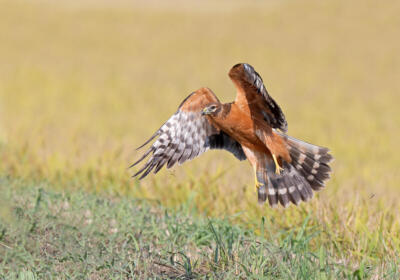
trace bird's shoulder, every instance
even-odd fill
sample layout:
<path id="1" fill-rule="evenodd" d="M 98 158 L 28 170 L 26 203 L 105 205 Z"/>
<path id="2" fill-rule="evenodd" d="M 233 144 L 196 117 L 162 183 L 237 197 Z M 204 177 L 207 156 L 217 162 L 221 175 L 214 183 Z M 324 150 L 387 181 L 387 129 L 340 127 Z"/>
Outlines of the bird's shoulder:
<path id="1" fill-rule="evenodd" d="M 203 87 L 195 91 L 185 98 L 179 106 L 178 110 L 185 112 L 193 112 L 193 111 L 197 112 L 204 108 L 207 104 L 214 103 L 219 103 L 219 100 L 212 90 L 206 87 Z"/>

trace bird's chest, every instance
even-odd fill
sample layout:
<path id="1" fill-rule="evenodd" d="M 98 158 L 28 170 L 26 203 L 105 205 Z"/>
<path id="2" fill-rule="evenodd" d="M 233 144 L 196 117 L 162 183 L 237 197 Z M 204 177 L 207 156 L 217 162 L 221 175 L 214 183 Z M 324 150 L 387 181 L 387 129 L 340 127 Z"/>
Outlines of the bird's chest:
<path id="1" fill-rule="evenodd" d="M 216 120 L 216 126 L 218 127 L 230 136 L 241 144 L 247 147 L 255 149 L 264 149 L 265 145 L 264 146 L 257 135 L 257 130 L 260 129 L 260 125 L 264 125 L 258 120 L 259 117 L 251 114 L 250 110 L 248 110 L 232 106 L 231 112 L 225 118 Z"/>

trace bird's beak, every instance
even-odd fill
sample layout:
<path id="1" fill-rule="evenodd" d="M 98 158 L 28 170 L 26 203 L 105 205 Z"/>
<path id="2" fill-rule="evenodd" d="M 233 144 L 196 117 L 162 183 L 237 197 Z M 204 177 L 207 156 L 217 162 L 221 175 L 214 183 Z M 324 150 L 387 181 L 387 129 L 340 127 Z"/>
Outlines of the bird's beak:
<path id="1" fill-rule="evenodd" d="M 201 115 L 203 116 L 209 114 L 209 111 L 207 107 L 203 109 Z"/>

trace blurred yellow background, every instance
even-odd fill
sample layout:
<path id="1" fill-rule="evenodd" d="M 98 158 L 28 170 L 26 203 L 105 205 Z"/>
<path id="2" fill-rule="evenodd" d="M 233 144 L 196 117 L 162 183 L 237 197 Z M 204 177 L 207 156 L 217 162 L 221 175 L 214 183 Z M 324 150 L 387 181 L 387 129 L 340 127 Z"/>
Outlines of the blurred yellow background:
<path id="1" fill-rule="evenodd" d="M 237 1 L 201 2 L 178 1 L 89 1 L 0 1 L 0 171 L 2 175 L 34 181 L 48 181 L 57 189 L 81 189 L 114 193 L 158 200 L 164 205 L 175 207 L 190 201 L 201 211 L 211 215 L 221 216 L 239 213 L 235 219 L 251 227 L 259 223 L 261 216 L 266 216 L 272 231 L 300 224 L 305 216 L 312 215 L 312 226 L 317 225 L 323 232 L 320 242 L 332 242 L 332 247 L 345 248 L 343 256 L 359 257 L 367 251 L 377 258 L 385 252 L 382 243 L 394 254 L 399 248 L 400 167 L 400 116 L 398 107 L 400 103 L 400 22 L 398 1 Z M 238 161 L 226 152 L 212 151 L 182 166 L 163 171 L 140 182 L 130 178 L 134 171 L 127 168 L 141 153 L 134 150 L 170 117 L 187 94 L 203 86 L 209 87 L 225 102 L 233 101 L 236 93 L 226 73 L 237 62 L 249 62 L 262 76 L 269 92 L 282 108 L 288 120 L 290 135 L 318 145 L 329 147 L 335 157 L 334 172 L 326 187 L 309 203 L 278 210 L 258 206 L 251 167 L 248 163 Z"/>

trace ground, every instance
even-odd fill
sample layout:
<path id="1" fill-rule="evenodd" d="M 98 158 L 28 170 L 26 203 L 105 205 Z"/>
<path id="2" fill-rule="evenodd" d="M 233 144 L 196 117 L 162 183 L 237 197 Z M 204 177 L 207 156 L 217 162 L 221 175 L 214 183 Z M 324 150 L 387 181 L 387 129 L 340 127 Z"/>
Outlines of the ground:
<path id="1" fill-rule="evenodd" d="M 189 204 L 183 204 L 179 210 L 171 211 L 155 203 L 122 197 L 108 197 L 80 192 L 55 192 L 49 189 L 49 185 L 45 183 L 30 185 L 21 181 L 2 178 L 0 182 L 0 189 L 8 210 L 1 215 L 5 222 L 0 224 L 0 279 L 50 279 L 54 277 L 58 279 L 132 279 L 137 278 L 190 279 L 194 278 L 211 279 L 259 279 L 265 277 L 269 279 L 354 279 L 375 278 L 398 279 L 400 275 L 395 260 L 386 257 L 384 266 L 364 262 L 359 265 L 336 259 L 323 246 L 316 248 L 309 244 L 321 234 L 316 227 L 308 227 L 310 216 L 306 217 L 298 232 L 290 229 L 275 233 L 269 232 L 269 222 L 264 219 L 260 220 L 259 230 L 265 234 L 265 238 L 251 230 L 232 224 L 229 217 L 222 219 L 207 218 L 200 214 Z"/>

